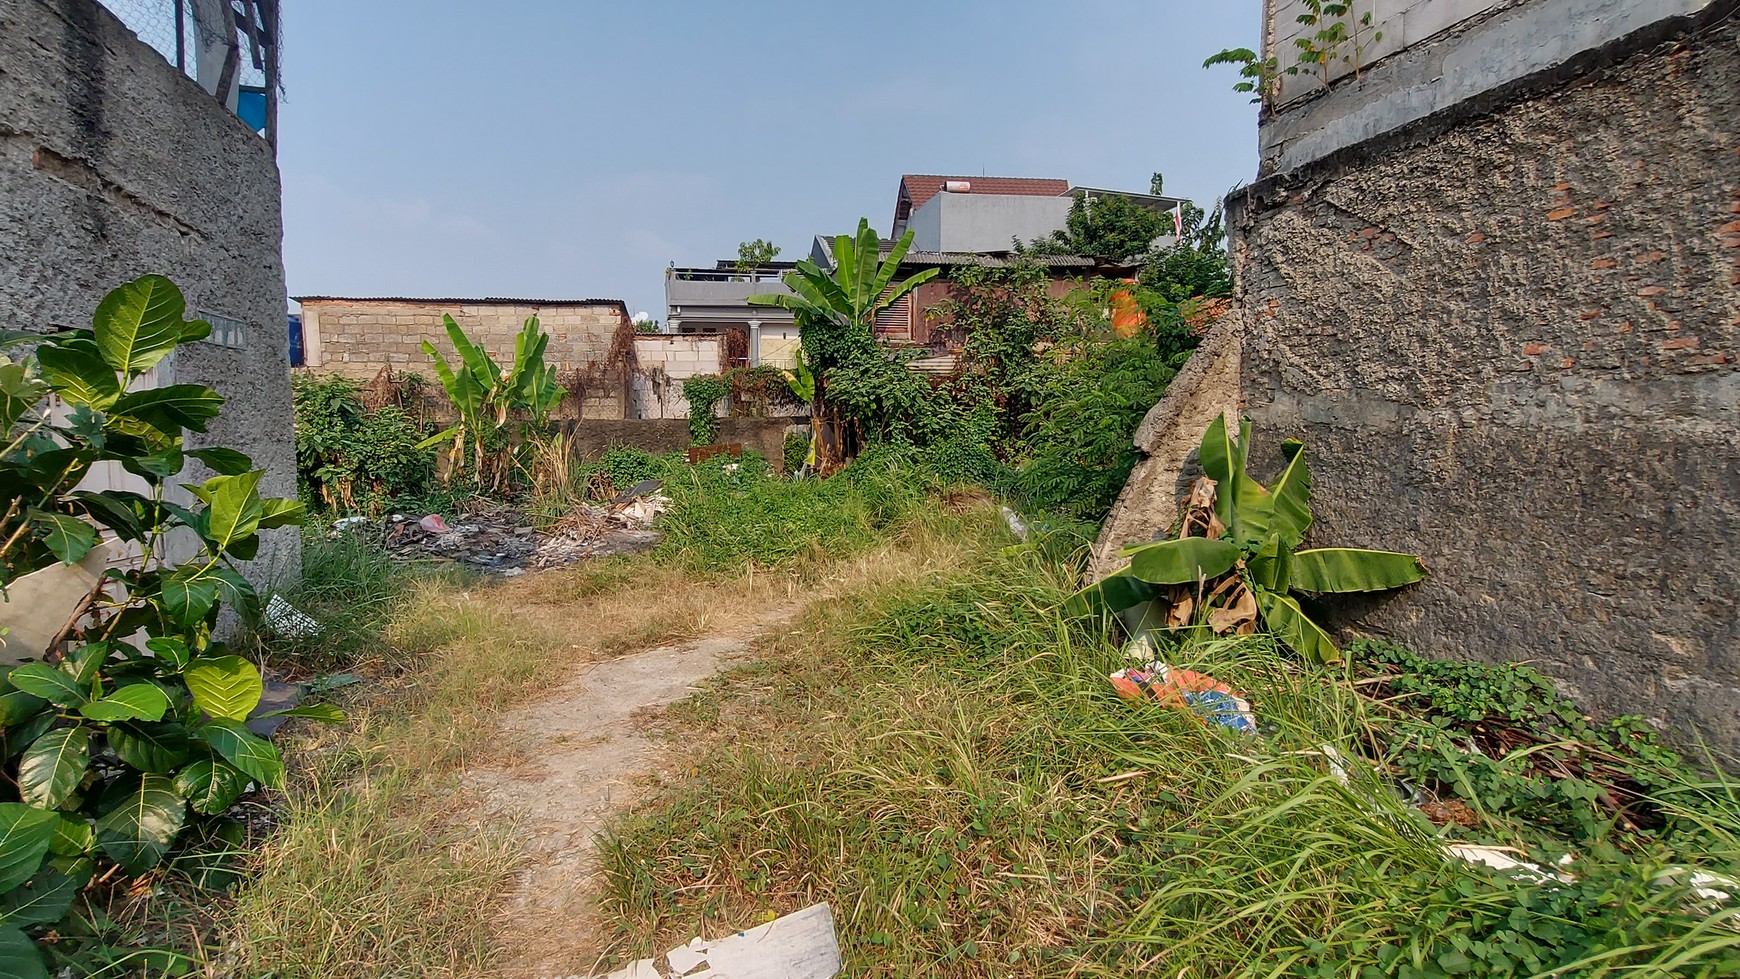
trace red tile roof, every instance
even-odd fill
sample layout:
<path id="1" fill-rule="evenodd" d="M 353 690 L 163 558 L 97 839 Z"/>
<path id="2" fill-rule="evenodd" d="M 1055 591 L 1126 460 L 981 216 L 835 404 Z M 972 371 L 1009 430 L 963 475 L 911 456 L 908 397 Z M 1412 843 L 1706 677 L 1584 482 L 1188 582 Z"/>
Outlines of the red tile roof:
<path id="1" fill-rule="evenodd" d="M 914 211 L 942 191 L 944 184 L 951 181 L 964 181 L 970 184 L 972 193 L 980 194 L 1054 197 L 1061 196 L 1070 190 L 1069 181 L 1059 179 L 908 174 L 901 177 L 896 212 L 897 220 L 906 216 L 900 212 L 902 202 L 908 202 Z"/>

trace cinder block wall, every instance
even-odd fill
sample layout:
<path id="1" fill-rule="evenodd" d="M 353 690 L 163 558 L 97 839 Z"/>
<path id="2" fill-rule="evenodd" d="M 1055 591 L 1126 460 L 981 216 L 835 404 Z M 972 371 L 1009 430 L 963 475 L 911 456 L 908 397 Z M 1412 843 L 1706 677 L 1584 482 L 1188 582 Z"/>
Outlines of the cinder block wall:
<path id="1" fill-rule="evenodd" d="M 165 380 L 211 385 L 229 400 L 208 436 L 190 438 L 195 445 L 221 444 L 243 450 L 268 471 L 261 489 L 269 495 L 295 496 L 295 487 L 278 174 L 271 146 L 92 0 L 0 0 L 0 328 L 23 330 L 86 326 L 101 297 L 116 285 L 147 273 L 167 274 L 186 293 L 190 316 L 209 312 L 243 323 L 238 347 L 205 341 L 182 348 L 158 373 Z M 300 574 L 300 538 L 294 528 L 266 532 L 260 558 L 243 566 L 255 583 L 291 580 Z M 189 463 L 187 482 L 209 476 L 198 463 Z"/>
<path id="2" fill-rule="evenodd" d="M 1722 750 L 1740 751 L 1740 287 L 1740 22 L 1732 2 L 1716 4 L 1700 21 L 1622 39 L 1554 72 L 1524 77 L 1450 110 L 1259 183 L 1230 201 L 1243 336 L 1241 390 L 1263 445 L 1303 438 L 1314 469 L 1318 543 L 1390 547 L 1422 553 L 1432 577 L 1416 589 L 1350 610 L 1344 624 L 1396 638 L 1430 655 L 1533 662 L 1602 714 L 1641 713 L 1660 723 L 1695 727 Z"/>
<path id="3" fill-rule="evenodd" d="M 302 301 L 306 365 L 319 372 L 334 373 L 367 383 L 387 367 L 396 372 L 416 372 L 434 380 L 432 362 L 420 345 L 427 339 L 453 364 L 457 356 L 444 327 L 443 316 L 452 316 L 473 342 L 479 344 L 503 365 L 513 362 L 515 338 L 528 318 L 535 315 L 551 338 L 544 357 L 566 384 L 578 378 L 581 398 L 566 398 L 558 417 L 625 418 L 632 412 L 630 376 L 635 366 L 631 324 L 622 303 L 611 301 L 539 304 L 454 302 L 376 299 L 309 299 Z"/>

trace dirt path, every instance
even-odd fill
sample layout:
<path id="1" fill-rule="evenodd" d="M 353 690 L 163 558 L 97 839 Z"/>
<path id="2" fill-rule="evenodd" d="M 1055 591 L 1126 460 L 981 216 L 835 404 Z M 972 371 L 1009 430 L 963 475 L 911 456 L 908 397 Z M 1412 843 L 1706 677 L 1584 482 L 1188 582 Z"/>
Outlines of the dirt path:
<path id="1" fill-rule="evenodd" d="M 594 961 L 598 926 L 594 906 L 598 891 L 595 839 L 610 816 L 636 801 L 656 769 L 659 751 L 646 735 L 646 712 L 687 698 L 698 683 L 748 656 L 755 638 L 795 617 L 795 609 L 781 609 L 740 632 L 658 647 L 595 664 L 544 700 L 506 716 L 503 731 L 525 746 L 525 765 L 472 771 L 465 780 L 489 816 L 518 826 L 529 849 L 529 859 L 510 892 L 498 930 L 498 947 L 505 950 L 498 974 L 508 979 L 594 975 L 606 971 Z"/>

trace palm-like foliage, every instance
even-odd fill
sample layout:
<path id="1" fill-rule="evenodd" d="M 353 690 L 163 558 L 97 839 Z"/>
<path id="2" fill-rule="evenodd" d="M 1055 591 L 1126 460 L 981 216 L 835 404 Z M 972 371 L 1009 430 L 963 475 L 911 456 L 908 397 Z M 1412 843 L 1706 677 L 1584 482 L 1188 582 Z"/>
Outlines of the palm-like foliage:
<path id="1" fill-rule="evenodd" d="M 879 356 L 872 328 L 881 312 L 939 274 L 940 269 L 926 269 L 896 284 L 893 280 L 914 238 L 910 231 L 895 244 L 886 258 L 880 256 L 880 240 L 865 218 L 861 220 L 855 236 L 839 235 L 832 244 L 834 268 L 830 271 L 808 260 L 801 261 L 783 279 L 792 294 L 758 294 L 748 298 L 750 305 L 777 306 L 791 310 L 798 325 L 807 362 L 816 377 L 813 401 L 814 457 L 825 468 L 841 444 L 837 434 L 828 434 L 838 423 L 828 415 L 825 403 L 827 371 L 854 363 L 861 358 Z"/>
<path id="2" fill-rule="evenodd" d="M 471 342 L 451 316 L 444 316 L 445 329 L 459 356 L 457 369 L 426 339 L 421 346 L 433 362 L 434 369 L 459 417 L 454 425 L 422 442 L 420 448 L 451 441 L 449 458 L 454 472 L 469 464 L 479 484 L 496 490 L 512 469 L 508 456 L 516 439 L 509 427 L 518 420 L 541 428 L 566 392 L 557 384 L 555 367 L 544 364 L 544 355 L 549 339 L 535 316 L 527 319 L 515 342 L 515 358 L 506 372 L 479 346 Z"/>
<path id="3" fill-rule="evenodd" d="M 1127 548 L 1131 566 L 1078 593 L 1068 603 L 1072 613 L 1119 612 L 1147 605 L 1143 626 L 1190 631 L 1249 633 L 1261 626 L 1298 653 L 1319 662 L 1337 662 L 1341 654 L 1325 630 L 1306 615 L 1297 595 L 1387 591 L 1423 580 L 1426 574 L 1418 557 L 1410 554 L 1354 548 L 1299 549 L 1313 520 L 1310 505 L 1311 480 L 1302 445 L 1292 439 L 1283 445 L 1289 464 L 1266 488 L 1250 476 L 1246 467 L 1251 425 L 1246 420 L 1235 437 L 1221 416 L 1206 431 L 1199 453 L 1205 475 L 1186 500 L 1178 538 Z"/>

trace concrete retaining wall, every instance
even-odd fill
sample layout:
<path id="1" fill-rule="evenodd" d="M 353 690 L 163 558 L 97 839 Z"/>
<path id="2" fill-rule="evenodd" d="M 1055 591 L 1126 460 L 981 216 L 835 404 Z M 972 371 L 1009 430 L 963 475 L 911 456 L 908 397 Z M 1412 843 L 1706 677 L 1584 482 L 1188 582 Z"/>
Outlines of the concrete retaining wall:
<path id="1" fill-rule="evenodd" d="M 642 449 L 657 454 L 684 451 L 691 446 L 691 433 L 686 419 L 588 420 L 568 425 L 576 452 L 585 459 L 595 458 L 612 447 L 623 446 Z M 722 444 L 741 443 L 745 450 L 762 454 L 777 471 L 783 471 L 784 435 L 791 420 L 784 418 L 746 418 L 721 418 L 716 442 Z"/>
<path id="2" fill-rule="evenodd" d="M 190 316 L 223 317 L 211 339 L 182 348 L 158 370 L 159 381 L 210 384 L 229 400 L 208 436 L 190 438 L 193 444 L 219 444 L 245 451 L 268 472 L 261 489 L 269 495 L 295 496 L 278 176 L 271 146 L 92 0 L 0 0 L 0 328 L 24 330 L 86 326 L 102 295 L 117 285 L 146 273 L 166 274 L 186 292 Z M 260 558 L 245 569 L 260 584 L 299 576 L 300 538 L 294 529 L 266 532 Z M 191 462 L 185 480 L 207 476 Z"/>
<path id="3" fill-rule="evenodd" d="M 1302 437 L 1315 471 L 1318 542 L 1414 550 L 1424 556 L 1432 578 L 1409 592 L 1345 610 L 1343 625 L 1396 638 L 1429 655 L 1532 662 L 1559 679 L 1582 703 L 1605 714 L 1641 712 L 1658 723 L 1695 728 L 1724 751 L 1740 745 L 1740 322 L 1740 19 L 1727 1 L 1690 20 L 1653 25 L 1556 75 L 1534 75 L 1256 185 L 1229 202 L 1243 330 L 1241 391 L 1263 446 Z M 1510 48 L 1468 53 L 1510 59 Z"/>

